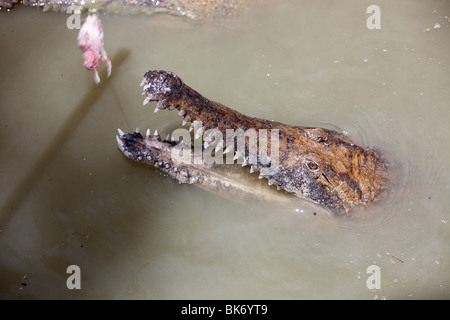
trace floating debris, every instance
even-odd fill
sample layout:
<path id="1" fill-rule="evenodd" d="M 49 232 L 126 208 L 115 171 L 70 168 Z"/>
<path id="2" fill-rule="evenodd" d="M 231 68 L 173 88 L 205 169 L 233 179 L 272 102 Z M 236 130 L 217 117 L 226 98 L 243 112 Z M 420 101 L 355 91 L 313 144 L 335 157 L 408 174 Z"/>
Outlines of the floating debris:
<path id="1" fill-rule="evenodd" d="M 89 238 L 89 235 L 85 233 L 78 232 L 74 232 L 73 235 L 81 238 Z"/>
<path id="2" fill-rule="evenodd" d="M 391 254 L 392 257 L 396 259 L 402 263 L 404 263 L 404 261 L 395 255 L 393 254 Z"/>
<path id="3" fill-rule="evenodd" d="M 27 285 L 28 275 L 25 274 L 22 279 L 21 286 L 19 288 L 20 291 L 22 291 L 24 287 L 28 286 Z"/>

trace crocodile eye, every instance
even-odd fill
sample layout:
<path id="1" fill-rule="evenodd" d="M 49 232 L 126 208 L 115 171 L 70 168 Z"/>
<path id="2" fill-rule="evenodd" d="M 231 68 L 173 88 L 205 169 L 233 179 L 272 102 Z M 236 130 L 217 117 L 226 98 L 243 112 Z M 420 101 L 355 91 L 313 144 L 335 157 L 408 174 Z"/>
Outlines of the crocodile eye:
<path id="1" fill-rule="evenodd" d="M 307 164 L 308 168 L 312 171 L 317 171 L 319 168 L 318 164 L 315 162 L 311 160 L 308 160 L 306 164 Z"/>

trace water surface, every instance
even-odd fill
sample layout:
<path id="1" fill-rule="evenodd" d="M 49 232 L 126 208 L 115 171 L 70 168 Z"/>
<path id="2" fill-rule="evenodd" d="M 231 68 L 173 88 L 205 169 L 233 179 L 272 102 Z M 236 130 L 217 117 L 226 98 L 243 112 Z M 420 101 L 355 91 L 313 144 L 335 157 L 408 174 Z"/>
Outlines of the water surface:
<path id="1" fill-rule="evenodd" d="M 378 1 L 381 11 L 381 30 L 369 30 L 366 25 L 368 1 L 291 1 L 269 5 L 263 2 L 250 7 L 247 14 L 235 20 L 196 25 L 182 19 L 161 15 L 149 17 L 102 17 L 105 33 L 105 47 L 113 60 L 113 76 L 107 81 L 101 67 L 102 85 L 95 87 L 92 74 L 82 68 L 81 52 L 76 45 L 77 32 L 66 28 L 67 14 L 44 13 L 36 8 L 17 8 L 10 12 L 0 12 L 0 189 L 0 298 L 223 299 L 395 299 L 450 298 L 449 152 L 450 86 L 450 7 L 447 1 Z M 140 84 L 143 74 L 151 68 L 175 71 L 186 83 L 208 97 L 247 114 L 296 125 L 319 126 L 345 132 L 361 144 L 380 149 L 388 155 L 399 176 L 387 202 L 367 211 L 363 217 L 335 218 L 322 209 L 294 198 L 291 206 L 281 208 L 252 201 L 231 201 L 190 185 L 183 185 L 155 171 L 126 160 L 116 148 L 115 137 L 118 127 L 125 131 L 152 129 L 166 134 L 181 126 L 181 118 L 168 111 L 153 113 L 154 103 L 143 107 Z M 81 270 L 81 290 L 68 290 L 66 285 L 68 265 L 78 265 Z M 381 268 L 381 289 L 368 289 L 366 269 L 373 264 Z"/>

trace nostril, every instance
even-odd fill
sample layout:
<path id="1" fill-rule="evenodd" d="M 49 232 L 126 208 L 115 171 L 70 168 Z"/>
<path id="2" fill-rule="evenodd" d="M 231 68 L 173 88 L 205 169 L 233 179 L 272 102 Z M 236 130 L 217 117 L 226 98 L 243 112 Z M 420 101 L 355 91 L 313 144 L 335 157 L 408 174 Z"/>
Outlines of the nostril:
<path id="1" fill-rule="evenodd" d="M 331 184 L 331 183 L 327 177 L 323 172 L 322 175 L 326 181 L 330 184 Z"/>

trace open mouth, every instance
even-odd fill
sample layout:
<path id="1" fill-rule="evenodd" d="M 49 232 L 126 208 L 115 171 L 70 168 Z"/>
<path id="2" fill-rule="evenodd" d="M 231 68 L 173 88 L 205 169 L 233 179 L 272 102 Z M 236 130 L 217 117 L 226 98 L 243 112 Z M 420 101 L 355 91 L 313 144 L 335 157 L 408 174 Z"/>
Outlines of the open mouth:
<path id="1" fill-rule="evenodd" d="M 228 164 L 239 164 L 243 167 L 250 164 L 250 173 L 261 171 L 260 179 L 267 177 L 267 170 L 270 166 L 264 165 L 264 161 L 257 161 L 257 154 L 252 154 L 249 134 L 240 129 L 236 133 L 235 129 L 229 129 L 235 135 L 227 141 L 234 141 L 226 146 L 224 142 L 224 135 L 218 126 L 214 128 L 208 123 L 203 124 L 204 117 L 197 115 L 198 109 L 208 110 L 212 108 L 211 104 L 216 104 L 203 97 L 188 87 L 173 73 L 162 71 L 149 71 L 145 75 L 140 85 L 143 89 L 142 95 L 146 95 L 142 105 L 146 105 L 151 101 L 157 101 L 154 113 L 166 109 L 170 110 L 179 109 L 178 115 L 182 117 L 182 127 L 190 123 L 189 129 L 178 129 L 163 139 L 156 129 L 153 134 L 149 128 L 143 136 L 138 128 L 132 133 L 125 133 L 118 128 L 117 146 L 124 155 L 131 160 L 153 166 L 172 176 L 182 183 L 202 183 L 208 180 L 208 176 L 212 176 L 211 167 L 219 173 L 222 177 L 217 177 L 215 185 L 221 184 L 226 188 L 234 184 L 234 182 L 222 176 L 233 170 L 219 169 L 219 165 Z M 269 180 L 268 184 L 273 185 L 273 181 Z M 189 100 L 193 98 L 195 103 Z M 246 136 L 249 141 L 245 142 Z"/>
<path id="2" fill-rule="evenodd" d="M 155 129 L 153 135 L 148 129 L 144 137 L 137 128 L 134 133 L 125 133 L 119 129 L 117 144 L 121 152 L 131 160 L 156 167 L 183 183 L 198 183 L 216 189 L 233 187 L 251 189 L 241 176 L 236 175 L 231 166 L 223 165 L 239 163 L 243 166 L 250 165 L 250 173 L 259 172 L 259 179 L 267 178 L 268 184 L 336 211 L 348 212 L 353 206 L 365 205 L 377 201 L 380 193 L 386 189 L 388 177 L 387 169 L 388 165 L 383 157 L 374 150 L 360 147 L 344 135 L 331 130 L 287 125 L 281 123 L 248 116 L 204 97 L 188 86 L 175 73 L 158 70 L 146 72 L 141 83 L 145 97 L 142 104 L 146 105 L 151 101 L 157 101 L 154 113 L 164 109 L 172 110 L 177 109 L 183 126 L 190 123 L 189 129 L 177 129 L 163 140 Z"/>

